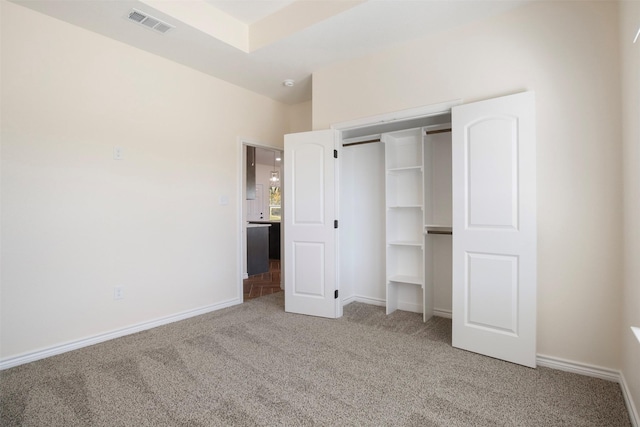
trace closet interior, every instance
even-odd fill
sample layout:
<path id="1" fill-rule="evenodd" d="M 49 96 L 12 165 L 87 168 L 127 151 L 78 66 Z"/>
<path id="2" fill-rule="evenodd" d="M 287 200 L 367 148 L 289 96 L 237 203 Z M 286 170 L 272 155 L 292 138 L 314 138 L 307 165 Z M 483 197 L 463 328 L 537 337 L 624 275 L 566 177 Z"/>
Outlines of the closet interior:
<path id="1" fill-rule="evenodd" d="M 451 114 L 442 114 L 414 120 L 378 124 L 360 129 L 343 131 L 342 138 L 343 153 L 357 161 L 361 160 L 370 163 L 368 173 L 372 176 L 384 176 L 384 190 L 374 186 L 358 185 L 358 191 L 365 193 L 360 197 L 381 197 L 379 208 L 385 211 L 377 225 L 384 224 L 384 232 L 377 232 L 363 240 L 354 235 L 346 241 L 359 253 L 365 253 L 384 248 L 384 253 L 372 254 L 373 259 L 384 260 L 384 269 L 380 269 L 376 279 L 351 291 L 357 296 L 373 299 L 385 304 L 387 315 L 398 309 L 423 313 L 423 321 L 435 314 L 451 317 L 452 255 L 452 183 Z M 352 221 L 372 221 L 370 230 L 380 229 L 375 224 L 376 215 L 362 215 Z M 380 149 L 364 151 L 368 144 L 381 144 Z M 343 178 L 349 181 L 351 170 L 342 170 Z M 371 239 L 383 239 L 376 245 L 370 245 Z M 373 178 L 363 182 L 374 182 Z M 358 155 L 361 149 L 363 156 Z"/>

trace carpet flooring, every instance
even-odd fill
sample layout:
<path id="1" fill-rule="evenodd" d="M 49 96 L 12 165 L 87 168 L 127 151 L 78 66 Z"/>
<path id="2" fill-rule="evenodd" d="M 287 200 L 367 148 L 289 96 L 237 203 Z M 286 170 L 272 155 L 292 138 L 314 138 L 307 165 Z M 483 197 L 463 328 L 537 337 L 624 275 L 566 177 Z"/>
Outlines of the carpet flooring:
<path id="1" fill-rule="evenodd" d="M 5 426 L 419 426 L 594 426 L 621 427 L 630 425 L 619 384 L 546 368 L 530 369 L 450 347 L 451 321 L 438 317 L 424 324 L 419 314 L 398 311 L 387 317 L 383 308 L 357 303 L 348 304 L 341 319 L 331 320 L 284 313 L 284 294 L 280 291 L 239 305 L 0 372 L 0 425 Z"/>

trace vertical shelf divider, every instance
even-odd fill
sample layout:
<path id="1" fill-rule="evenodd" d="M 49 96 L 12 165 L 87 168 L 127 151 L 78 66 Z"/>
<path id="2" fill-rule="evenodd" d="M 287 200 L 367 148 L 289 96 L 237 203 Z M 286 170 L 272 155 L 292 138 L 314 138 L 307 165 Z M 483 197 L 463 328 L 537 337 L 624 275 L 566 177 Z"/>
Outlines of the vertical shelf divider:
<path id="1" fill-rule="evenodd" d="M 425 321 L 431 315 L 426 306 L 430 299 L 425 288 L 425 241 L 424 237 L 425 209 L 423 133 L 421 129 L 410 129 L 382 135 L 385 146 L 386 251 L 386 313 L 390 314 L 398 309 L 404 309 L 400 300 L 402 287 L 419 286 L 422 295 L 418 303 L 422 306 Z"/>

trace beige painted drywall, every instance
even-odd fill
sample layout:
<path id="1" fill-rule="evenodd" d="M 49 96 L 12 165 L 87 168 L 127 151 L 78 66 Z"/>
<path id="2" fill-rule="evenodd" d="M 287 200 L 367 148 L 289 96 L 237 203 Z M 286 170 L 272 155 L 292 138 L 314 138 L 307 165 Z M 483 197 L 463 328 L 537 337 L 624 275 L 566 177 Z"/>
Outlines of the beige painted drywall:
<path id="1" fill-rule="evenodd" d="M 279 147 L 288 125 L 286 106 L 175 63 L 43 15 L 13 3 L 2 1 L 2 100 L 2 184 L 1 359 L 11 357 L 193 309 L 242 301 L 238 242 L 240 202 L 238 135 Z M 124 300 L 112 299 L 115 285 L 124 286 Z M 113 160 L 113 146 L 123 147 L 124 160 Z"/>
<path id="2" fill-rule="evenodd" d="M 621 113 L 618 40 L 618 8 L 615 2 L 559 2 L 535 2 L 489 20 L 453 30 L 447 33 L 403 44 L 362 58 L 333 65 L 313 74 L 313 128 L 322 129 L 343 121 L 462 98 L 466 102 L 496 97 L 525 90 L 535 90 L 537 102 L 538 276 L 538 353 L 614 369 L 620 368 L 620 309 L 622 289 L 622 237 Z"/>
<path id="3" fill-rule="evenodd" d="M 640 352 L 640 343 L 631 332 L 630 326 L 640 327 L 640 245 L 640 227 L 638 223 L 640 216 L 640 46 L 640 40 L 633 44 L 633 39 L 640 27 L 640 1 L 623 1 L 620 6 L 620 46 L 622 61 L 623 128 L 624 190 L 624 268 L 623 320 L 621 329 L 622 349 L 622 372 L 634 403 L 636 417 L 640 415 Z"/>
<path id="4" fill-rule="evenodd" d="M 184 2 L 153 0 L 140 0 L 143 4 L 163 13 L 226 43 L 245 52 L 249 52 L 249 28 L 245 23 L 226 13 L 206 2 Z"/>
<path id="5" fill-rule="evenodd" d="M 312 101 L 307 101 L 301 103 L 290 105 L 287 107 L 289 122 L 287 133 L 291 133 L 304 132 L 312 130 Z"/>
<path id="6" fill-rule="evenodd" d="M 288 5 L 250 25 L 249 45 L 251 53 L 252 52 L 275 42 L 333 16 L 341 13 L 363 2 L 363 0 L 317 1 L 298 0 L 292 2 Z"/>

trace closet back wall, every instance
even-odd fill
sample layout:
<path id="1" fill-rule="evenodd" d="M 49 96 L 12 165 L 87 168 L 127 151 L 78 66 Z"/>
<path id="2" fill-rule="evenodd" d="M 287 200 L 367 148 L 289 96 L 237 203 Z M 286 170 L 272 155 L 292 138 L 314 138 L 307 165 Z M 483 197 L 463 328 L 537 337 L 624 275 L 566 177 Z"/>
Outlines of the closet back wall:
<path id="1" fill-rule="evenodd" d="M 383 142 L 342 148 L 340 164 L 340 213 L 341 229 L 346 231 L 340 233 L 340 282 L 342 297 L 347 300 L 354 297 L 371 304 L 384 306 L 386 293 L 385 269 L 386 259 L 385 224 L 385 150 Z"/>
<path id="2" fill-rule="evenodd" d="M 466 102 L 528 90 L 536 91 L 538 171 L 538 353 L 603 367 L 619 369 L 621 282 L 621 111 L 618 30 L 618 6 L 616 2 L 534 2 L 501 16 L 443 34 L 411 42 L 355 60 L 336 64 L 313 74 L 313 129 L 325 129 L 334 123 L 462 98 Z M 357 266 L 378 252 L 377 244 L 366 242 L 352 255 L 355 259 L 341 261 L 341 268 L 350 261 L 357 274 L 363 273 Z M 376 185 L 383 194 L 382 183 L 364 181 L 361 185 Z M 384 228 L 375 227 L 382 239 Z M 343 223 L 340 228 L 349 228 L 351 224 Z"/>
<path id="3" fill-rule="evenodd" d="M 159 57 L 5 1 L 0 1 L 2 41 L 2 175 L 1 360 L 191 310 L 243 301 L 237 290 L 240 273 L 238 257 L 239 204 L 238 135 L 277 145 L 288 130 L 288 112 L 297 110 Z M 124 286 L 124 300 L 113 301 L 114 286 Z M 113 146 L 123 147 L 124 160 L 113 160 Z M 228 204 L 220 205 L 220 196 L 228 196 Z"/>

